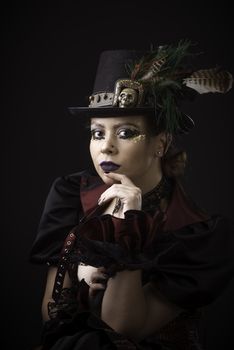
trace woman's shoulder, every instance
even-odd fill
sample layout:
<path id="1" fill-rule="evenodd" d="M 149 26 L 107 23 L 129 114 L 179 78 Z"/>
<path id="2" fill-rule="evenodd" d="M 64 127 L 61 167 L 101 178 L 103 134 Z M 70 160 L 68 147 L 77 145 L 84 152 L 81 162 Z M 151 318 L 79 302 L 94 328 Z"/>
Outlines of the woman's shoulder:
<path id="1" fill-rule="evenodd" d="M 83 215 L 83 209 L 81 204 L 80 191 L 83 182 L 85 182 L 92 176 L 90 170 L 81 171 L 57 177 L 52 184 L 46 199 L 44 207 L 39 224 L 36 237 L 31 250 L 30 260 L 37 263 L 46 262 L 54 263 L 58 261 L 63 242 L 66 236 L 73 227 L 77 225 L 79 221 L 79 217 Z"/>
<path id="2" fill-rule="evenodd" d="M 75 190 L 75 193 L 79 193 L 80 189 L 82 189 L 88 187 L 92 184 L 100 182 L 98 177 L 95 173 L 88 169 L 85 169 L 80 171 L 63 175 L 56 177 L 53 181 L 50 190 L 50 194 L 52 191 L 52 193 L 56 192 L 60 194 L 61 195 L 66 194 L 71 195 Z"/>
<path id="3" fill-rule="evenodd" d="M 81 183 L 83 180 L 84 179 L 88 179 L 93 174 L 87 169 L 85 169 L 80 171 L 62 175 L 59 176 L 54 179 L 52 185 L 54 187 L 64 187 L 62 186 L 80 187 Z"/>

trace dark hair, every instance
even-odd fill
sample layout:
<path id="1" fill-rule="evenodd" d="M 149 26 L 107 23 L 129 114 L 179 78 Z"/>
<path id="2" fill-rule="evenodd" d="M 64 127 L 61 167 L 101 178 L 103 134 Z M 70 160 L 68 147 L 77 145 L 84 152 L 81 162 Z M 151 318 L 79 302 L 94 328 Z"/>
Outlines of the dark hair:
<path id="1" fill-rule="evenodd" d="M 187 160 L 187 153 L 183 150 L 179 149 L 176 145 L 175 140 L 173 140 L 173 141 L 169 147 L 165 155 L 162 159 L 162 167 L 164 174 L 168 177 L 174 177 L 174 178 L 182 176 L 184 173 Z M 156 136 L 163 132 L 168 133 L 165 129 L 162 124 L 160 126 L 158 123 L 156 119 L 153 115 L 146 115 L 146 120 L 148 129 L 151 136 Z"/>
<path id="2" fill-rule="evenodd" d="M 171 145 L 168 150 L 164 157 L 162 159 L 162 165 L 163 173 L 168 177 L 172 177 L 176 178 L 182 176 L 184 173 L 186 165 L 187 159 L 187 153 L 183 150 L 179 150 L 175 145 Z"/>

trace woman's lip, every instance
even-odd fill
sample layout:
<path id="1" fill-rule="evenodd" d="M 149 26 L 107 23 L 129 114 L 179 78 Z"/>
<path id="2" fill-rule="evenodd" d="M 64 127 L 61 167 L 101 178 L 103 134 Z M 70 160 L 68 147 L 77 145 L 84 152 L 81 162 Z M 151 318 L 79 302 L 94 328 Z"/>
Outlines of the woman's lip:
<path id="1" fill-rule="evenodd" d="M 104 161 L 99 164 L 103 171 L 105 172 L 109 172 L 117 170 L 117 169 L 121 166 L 112 162 L 108 162 Z"/>

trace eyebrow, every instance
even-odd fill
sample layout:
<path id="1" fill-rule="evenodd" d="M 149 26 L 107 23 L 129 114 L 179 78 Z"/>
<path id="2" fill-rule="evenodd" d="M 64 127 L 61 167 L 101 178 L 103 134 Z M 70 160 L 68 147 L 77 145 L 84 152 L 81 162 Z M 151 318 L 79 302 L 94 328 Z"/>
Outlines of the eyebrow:
<path id="1" fill-rule="evenodd" d="M 136 123 L 128 122 L 122 122 L 120 123 L 114 124 L 114 129 L 117 129 L 118 127 L 125 126 L 133 126 L 137 128 L 139 128 L 139 125 L 134 124 Z M 95 122 L 91 124 L 91 128 L 93 126 L 97 126 L 102 128 L 106 128 L 104 127 L 106 126 L 100 123 L 95 123 Z"/>

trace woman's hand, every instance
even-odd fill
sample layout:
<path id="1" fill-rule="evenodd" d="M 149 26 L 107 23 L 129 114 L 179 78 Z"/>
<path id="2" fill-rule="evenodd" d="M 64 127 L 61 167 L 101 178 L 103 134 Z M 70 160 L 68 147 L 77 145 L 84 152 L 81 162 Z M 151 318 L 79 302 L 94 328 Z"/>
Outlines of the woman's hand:
<path id="1" fill-rule="evenodd" d="M 123 213 L 129 210 L 141 210 L 142 202 L 142 194 L 141 189 L 135 186 L 135 185 L 129 178 L 122 174 L 111 173 L 107 173 L 106 176 L 107 176 L 116 182 L 109 188 L 104 192 L 102 194 L 99 199 L 98 204 L 101 205 L 107 202 L 116 198 L 116 204 L 113 213 L 121 211 Z"/>
<path id="2" fill-rule="evenodd" d="M 101 290 L 105 290 L 108 279 L 108 275 L 105 273 L 106 271 L 104 267 L 98 267 L 90 276 L 89 287 L 89 297 L 93 297 Z"/>

